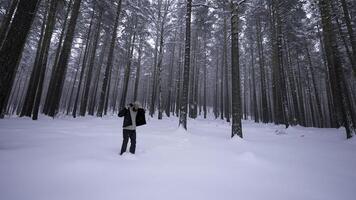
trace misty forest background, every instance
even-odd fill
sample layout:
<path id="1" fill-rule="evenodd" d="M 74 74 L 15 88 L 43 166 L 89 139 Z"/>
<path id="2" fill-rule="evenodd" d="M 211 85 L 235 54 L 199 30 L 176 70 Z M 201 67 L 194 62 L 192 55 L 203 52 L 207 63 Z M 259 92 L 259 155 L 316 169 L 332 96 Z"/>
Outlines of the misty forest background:
<path id="1" fill-rule="evenodd" d="M 148 114 L 159 119 L 176 115 L 182 128 L 190 128 L 186 118 L 207 117 L 211 115 L 218 119 L 231 121 L 232 135 L 242 136 L 241 119 L 251 119 L 256 122 L 282 124 L 287 127 L 298 125 L 309 127 L 345 127 L 347 139 L 356 133 L 356 1 L 348 0 L 185 0 L 0 0 L 0 114 L 2 118 L 13 115 L 38 119 L 39 114 L 55 117 L 59 115 L 70 115 L 74 117 L 91 115 L 100 117 L 117 113 L 119 109 L 133 101 L 140 101 Z"/>

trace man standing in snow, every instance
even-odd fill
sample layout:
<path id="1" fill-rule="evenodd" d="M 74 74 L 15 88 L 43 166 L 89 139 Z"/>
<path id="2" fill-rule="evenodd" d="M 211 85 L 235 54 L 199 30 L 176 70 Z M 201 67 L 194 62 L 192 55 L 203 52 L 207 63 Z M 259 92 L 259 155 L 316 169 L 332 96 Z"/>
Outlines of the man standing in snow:
<path id="1" fill-rule="evenodd" d="M 118 117 L 124 117 L 123 124 L 123 141 L 121 150 L 120 155 L 121 155 L 125 152 L 126 152 L 128 140 L 130 139 L 131 143 L 130 149 L 130 153 L 135 154 L 136 142 L 136 127 L 147 124 L 146 123 L 145 116 L 145 111 L 140 105 L 138 102 L 133 102 L 135 103 L 130 103 L 128 107 L 126 107 L 119 111 Z"/>

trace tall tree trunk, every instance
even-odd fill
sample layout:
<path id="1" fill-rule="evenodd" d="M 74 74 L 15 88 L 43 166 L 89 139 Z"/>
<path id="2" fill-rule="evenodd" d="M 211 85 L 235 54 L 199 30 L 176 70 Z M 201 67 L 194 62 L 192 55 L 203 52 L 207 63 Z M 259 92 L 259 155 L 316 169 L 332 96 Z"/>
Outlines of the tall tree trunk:
<path id="1" fill-rule="evenodd" d="M 301 67 L 299 61 L 298 54 L 297 56 L 297 62 L 298 76 L 298 80 L 296 84 L 297 85 L 298 97 L 299 101 L 298 99 L 299 105 L 298 103 L 299 110 L 300 112 L 298 121 L 302 126 L 306 126 L 305 108 L 303 94 L 303 88 L 302 86 L 304 81 L 302 79 L 301 71 Z"/>
<path id="2" fill-rule="evenodd" d="M 108 56 L 107 64 L 105 70 L 104 78 L 100 94 L 100 96 L 97 114 L 98 117 L 102 117 L 103 111 L 104 110 L 105 98 L 109 92 L 110 91 L 110 87 L 108 87 L 110 80 L 110 76 L 113 64 L 114 56 L 115 45 L 117 36 L 117 30 L 119 22 L 121 9 L 122 1 L 123 0 L 119 0 L 114 24 L 113 29 Z"/>
<path id="3" fill-rule="evenodd" d="M 143 40 L 141 35 L 138 48 L 138 58 L 136 72 L 135 78 L 134 93 L 134 101 L 136 102 L 138 98 L 138 93 L 139 85 L 141 70 L 142 51 L 142 46 Z"/>
<path id="4" fill-rule="evenodd" d="M 54 117 L 58 111 L 59 109 L 59 103 L 60 103 L 63 86 L 64 81 L 69 59 L 70 54 L 73 40 L 77 21 L 78 16 L 81 2 L 83 0 L 75 0 L 74 3 L 71 14 L 71 17 L 68 26 L 68 28 L 65 39 L 63 43 L 63 47 L 61 51 L 57 65 L 55 68 L 56 71 L 53 78 L 54 78 L 53 85 L 54 85 L 53 90 L 53 96 L 54 94 L 53 102 L 50 103 L 50 107 L 48 115 Z"/>
<path id="5" fill-rule="evenodd" d="M 352 69 L 356 69 L 356 65 L 355 61 L 356 61 L 353 54 L 352 49 L 351 51 L 347 42 L 347 37 L 342 28 L 342 25 L 339 19 L 338 12 L 335 7 L 336 7 L 335 4 L 331 3 L 331 8 L 332 16 L 334 20 L 336 23 L 338 30 L 340 36 L 343 44 L 345 48 L 347 54 L 352 67 Z M 352 36 L 349 38 L 351 39 L 354 37 Z M 356 76 L 355 71 L 354 70 L 355 77 Z M 352 32 L 352 27 L 351 30 Z"/>
<path id="6" fill-rule="evenodd" d="M 36 12 L 37 5 L 40 0 L 20 0 L 8 31 L 7 37 L 3 39 L 3 44 L 0 49 L 0 117 L 2 117 L 5 107 L 6 109 L 8 99 L 11 91 L 14 80 L 15 74 L 26 40 L 28 34 L 30 30 L 32 22 L 35 16 Z"/>
<path id="7" fill-rule="evenodd" d="M 69 104 L 68 102 L 67 108 L 66 115 L 69 115 L 72 104 L 72 101 L 74 93 L 75 87 L 77 80 L 78 73 L 79 71 L 79 66 L 76 70 L 75 76 L 73 82 L 71 90 L 69 100 Z M 83 51 L 82 50 L 79 57 L 78 66 L 83 53 Z"/>
<path id="8" fill-rule="evenodd" d="M 155 111 L 156 97 L 157 91 L 157 65 L 159 42 L 160 37 L 159 33 L 160 27 L 157 26 L 156 33 L 156 37 L 154 55 L 154 60 L 152 74 L 152 88 L 150 105 L 149 112 L 149 113 L 152 118 Z M 157 21 L 159 25 L 162 17 L 161 11 L 162 1 L 162 0 L 158 0 L 158 14 Z"/>
<path id="9" fill-rule="evenodd" d="M 355 127 L 353 123 L 350 103 L 348 97 L 349 97 L 344 75 L 343 68 L 339 53 L 338 48 L 336 41 L 337 40 L 333 27 L 332 23 L 330 6 L 330 2 L 326 0 L 320 0 L 319 3 L 324 39 L 324 44 L 327 60 L 329 70 L 329 74 L 332 90 L 332 94 L 334 105 L 336 108 L 339 124 L 345 126 L 346 132 L 346 137 L 351 138 L 355 133 Z"/>
<path id="10" fill-rule="evenodd" d="M 340 0 L 341 2 L 342 7 L 344 15 L 344 19 L 347 27 L 348 34 L 349 36 L 352 49 L 353 57 L 353 68 L 354 74 L 356 77 L 356 40 L 353 29 L 351 21 L 349 12 L 349 8 L 347 4 L 346 0 Z"/>
<path id="11" fill-rule="evenodd" d="M 325 71 L 326 71 L 325 86 L 327 99 L 328 115 L 330 122 L 331 127 L 335 128 L 339 128 L 340 127 L 337 122 L 337 118 L 334 114 L 336 113 L 335 108 L 333 105 L 333 102 L 331 92 L 330 78 L 329 76 L 326 56 L 324 43 L 322 35 L 320 30 L 320 26 L 318 22 L 317 27 L 317 33 L 321 47 L 321 53 L 323 66 Z"/>
<path id="12" fill-rule="evenodd" d="M 105 36 L 104 43 L 101 50 L 97 69 L 95 75 L 93 92 L 91 96 L 91 99 L 89 107 L 89 112 L 88 112 L 90 115 L 94 115 L 94 112 L 97 100 L 99 84 L 100 80 L 101 71 L 104 59 L 106 52 L 107 47 L 109 42 L 109 37 Z"/>
<path id="13" fill-rule="evenodd" d="M 230 93 L 229 86 L 229 81 L 228 64 L 227 47 L 227 21 L 225 16 L 224 19 L 224 55 L 223 59 L 224 65 L 223 65 L 225 72 L 225 104 L 225 117 L 227 122 L 230 122 L 230 98 L 229 91 Z"/>
<path id="14" fill-rule="evenodd" d="M 217 119 L 219 115 L 218 101 L 219 95 L 218 91 L 219 79 L 219 49 L 217 49 L 216 58 L 216 63 L 215 80 L 215 85 L 214 102 L 214 113 L 215 119 Z"/>
<path id="15" fill-rule="evenodd" d="M 261 92 L 262 113 L 261 114 L 262 122 L 264 123 L 268 123 L 269 119 L 268 115 L 268 111 L 267 96 L 266 91 L 265 72 L 265 67 L 264 63 L 265 63 L 264 53 L 262 39 L 262 35 L 261 20 L 259 16 L 257 17 L 256 32 L 257 44 L 259 60 L 260 72 Z"/>
<path id="16" fill-rule="evenodd" d="M 72 9 L 72 4 L 73 0 L 70 0 L 67 7 L 66 12 L 64 19 L 60 36 L 56 50 L 56 53 L 53 66 L 52 65 L 51 76 L 49 77 L 53 77 L 55 76 L 57 64 L 60 56 L 61 50 L 63 46 L 63 40 L 65 36 L 66 31 L 68 27 L 67 26 L 68 21 L 71 9 Z M 54 84 L 53 83 L 55 80 L 51 78 L 49 82 L 49 83 L 45 100 L 43 111 L 44 114 L 48 115 L 51 104 L 53 101 L 54 96 L 53 93 L 54 89 L 53 91 Z"/>
<path id="17" fill-rule="evenodd" d="M 256 93 L 258 91 L 256 91 L 255 74 L 255 63 L 254 50 L 253 39 L 252 37 L 250 38 L 251 42 L 250 52 L 251 56 L 251 66 L 252 72 L 251 70 L 252 76 L 252 90 L 253 96 L 252 94 L 253 102 L 254 120 L 257 124 L 259 122 L 259 118 L 258 109 Z"/>
<path id="18" fill-rule="evenodd" d="M 242 111 L 243 115 L 243 119 L 246 120 L 248 119 L 249 112 L 248 109 L 248 99 L 250 95 L 248 95 L 248 91 L 250 79 L 248 75 L 248 70 L 247 66 L 244 67 L 244 71 L 243 90 L 243 107 Z"/>
<path id="19" fill-rule="evenodd" d="M 131 68 L 132 62 L 133 54 L 135 47 L 136 36 L 137 18 L 134 27 L 134 31 L 133 36 L 130 37 L 130 42 L 128 56 L 128 61 L 127 65 L 125 69 L 124 76 L 123 89 L 121 99 L 120 98 L 119 110 L 123 109 L 125 107 L 126 103 L 127 94 L 129 82 L 131 72 Z"/>
<path id="20" fill-rule="evenodd" d="M 187 110 L 188 102 L 188 93 L 189 81 L 190 61 L 190 45 L 191 25 L 191 18 L 192 4 L 192 0 L 187 0 L 187 5 L 186 18 L 186 26 L 185 53 L 184 63 L 183 74 L 183 83 L 181 101 L 180 99 L 181 105 L 180 112 L 179 125 L 183 127 L 186 131 L 187 129 L 187 114 L 188 108 Z"/>
<path id="21" fill-rule="evenodd" d="M 315 113 L 317 117 L 316 118 L 318 121 L 317 127 L 323 128 L 322 127 L 324 123 L 324 117 L 322 111 L 319 94 L 319 92 L 318 92 L 315 78 L 314 73 L 314 67 L 312 63 L 311 56 L 309 50 L 309 49 L 307 41 L 305 45 L 308 61 L 309 65 L 307 68 L 307 70 L 308 76 L 312 84 L 310 84 L 311 86 L 311 88 L 315 98 L 316 111 Z"/>
<path id="22" fill-rule="evenodd" d="M 6 14 L 2 22 L 0 29 L 0 48 L 1 48 L 4 41 L 7 35 L 8 29 L 11 22 L 11 20 L 16 10 L 19 0 L 12 0 L 10 3 L 10 5 L 6 12 Z"/>
<path id="23" fill-rule="evenodd" d="M 224 49 L 222 52 L 221 66 L 221 70 L 220 81 L 219 80 L 220 84 L 220 119 L 223 120 L 224 118 L 224 81 L 223 83 L 224 77 Z"/>
<path id="24" fill-rule="evenodd" d="M 35 84 L 39 77 L 39 66 L 38 64 L 40 61 L 42 45 L 44 39 L 44 35 L 46 27 L 46 20 L 48 11 L 48 7 L 49 1 L 47 0 L 46 2 L 45 11 L 43 15 L 43 19 L 42 21 L 40 37 L 38 42 L 34 65 L 33 65 L 29 83 L 28 84 L 25 97 L 23 106 L 21 112 L 20 117 L 26 116 L 31 117 L 34 101 L 35 96 L 36 92 L 37 84 Z"/>
<path id="25" fill-rule="evenodd" d="M 38 67 L 39 71 L 38 78 L 35 82 L 35 88 L 34 104 L 32 112 L 33 116 L 32 119 L 37 121 L 38 117 L 39 108 L 42 96 L 44 79 L 48 60 L 48 57 L 50 46 L 52 35 L 54 31 L 55 23 L 55 19 L 58 6 L 58 1 L 56 0 L 51 0 L 49 15 L 48 16 L 46 28 L 44 36 L 44 40 L 42 45 L 40 54 L 39 58 Z"/>
<path id="26" fill-rule="evenodd" d="M 197 64 L 196 59 L 197 61 L 197 48 L 198 44 L 196 43 L 200 42 L 198 40 L 198 35 L 196 31 L 193 36 L 192 49 L 191 67 L 190 72 L 191 73 L 189 79 L 190 77 L 189 83 L 190 81 L 189 90 L 189 95 L 188 93 L 189 101 L 189 107 L 188 109 L 190 118 L 194 118 L 194 108 L 195 108 L 194 104 L 195 90 L 195 86 L 197 82 L 195 79 L 196 79 Z"/>
<path id="27" fill-rule="evenodd" d="M 83 60 L 82 58 L 81 71 L 78 86 L 76 96 L 72 113 L 73 118 L 76 118 L 78 105 L 81 92 L 81 88 L 86 68 L 87 59 L 90 47 L 90 43 L 89 45 L 91 35 L 92 27 L 94 19 L 94 11 L 93 11 L 88 30 L 86 38 L 86 42 L 85 46 Z M 79 66 L 79 63 L 78 64 Z"/>
<path id="28" fill-rule="evenodd" d="M 157 79 L 156 86 L 158 90 L 158 119 L 162 119 L 163 109 L 162 103 L 163 105 L 162 98 L 162 74 L 162 68 L 164 43 L 165 26 L 164 25 L 168 10 L 168 4 L 166 1 L 164 11 L 164 15 L 162 18 L 162 20 L 160 30 L 160 39 L 159 50 L 157 66 Z"/>
<path id="29" fill-rule="evenodd" d="M 203 82 L 203 107 L 204 119 L 208 118 L 207 117 L 207 58 L 207 44 L 206 31 L 204 31 L 204 48 L 203 46 L 204 52 L 204 66 L 203 71 L 204 75 L 203 80 L 204 84 Z"/>
<path id="30" fill-rule="evenodd" d="M 170 110 L 171 105 L 173 89 L 173 72 L 175 57 L 175 47 L 177 36 L 177 31 L 175 31 L 174 39 L 174 43 L 172 47 L 171 57 L 170 60 L 171 60 L 169 72 L 168 83 L 168 94 L 165 111 L 168 118 L 169 117 L 170 117 L 171 108 Z"/>
<path id="31" fill-rule="evenodd" d="M 178 117 L 180 112 L 180 108 L 181 102 L 180 103 L 181 97 L 181 77 L 182 79 L 181 75 L 183 60 L 183 55 L 182 50 L 183 44 L 179 44 L 178 57 L 178 67 L 177 80 L 176 85 L 177 89 L 176 96 L 176 116 Z M 181 26 L 180 29 L 180 34 L 181 36 L 180 41 L 184 40 L 183 39 L 183 26 Z"/>
<path id="32" fill-rule="evenodd" d="M 195 49 L 194 50 L 194 57 L 193 61 L 194 65 L 194 71 L 195 71 L 193 75 L 194 77 L 194 82 L 192 96 L 193 94 L 192 112 L 192 118 L 197 118 L 198 114 L 198 101 L 199 93 L 200 77 L 200 63 L 198 63 L 198 60 L 200 60 L 199 54 L 198 54 L 200 47 L 199 38 L 197 38 L 197 45 Z"/>
<path id="33" fill-rule="evenodd" d="M 274 99 L 273 97 L 275 112 L 275 120 L 276 124 L 285 124 L 286 128 L 288 128 L 289 113 L 288 106 L 287 94 L 284 76 L 284 69 L 283 56 L 282 41 L 283 37 L 282 28 L 282 21 L 280 12 L 280 8 L 281 4 L 280 0 L 278 0 L 273 2 L 271 7 L 272 17 L 272 37 L 274 41 L 272 46 L 273 50 L 273 92 Z"/>
<path id="34" fill-rule="evenodd" d="M 98 47 L 100 33 L 102 21 L 102 12 L 100 9 L 99 17 L 98 17 L 96 29 L 95 34 L 93 38 L 93 47 L 91 48 L 90 59 L 89 59 L 87 75 L 86 77 L 85 84 L 84 92 L 80 107 L 80 116 L 85 116 L 87 110 L 88 100 L 90 90 L 92 81 L 92 77 L 93 73 L 94 63 L 96 57 L 97 45 Z"/>
<path id="35" fill-rule="evenodd" d="M 231 137 L 234 137 L 236 135 L 242 138 L 243 137 L 241 119 L 242 115 L 241 114 L 241 106 L 240 85 L 240 81 L 239 50 L 239 15 L 238 6 L 232 1 L 230 2 L 231 10 L 231 54 L 232 82 L 232 132 Z"/>

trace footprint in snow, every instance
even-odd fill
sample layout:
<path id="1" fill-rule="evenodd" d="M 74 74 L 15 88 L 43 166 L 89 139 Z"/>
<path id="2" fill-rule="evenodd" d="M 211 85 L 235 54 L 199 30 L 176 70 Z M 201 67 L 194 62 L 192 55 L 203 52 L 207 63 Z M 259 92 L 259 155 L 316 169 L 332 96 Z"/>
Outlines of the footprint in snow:
<path id="1" fill-rule="evenodd" d="M 129 153 L 123 153 L 125 154 L 121 155 L 122 158 L 126 160 L 137 160 L 137 159 L 136 155 Z"/>

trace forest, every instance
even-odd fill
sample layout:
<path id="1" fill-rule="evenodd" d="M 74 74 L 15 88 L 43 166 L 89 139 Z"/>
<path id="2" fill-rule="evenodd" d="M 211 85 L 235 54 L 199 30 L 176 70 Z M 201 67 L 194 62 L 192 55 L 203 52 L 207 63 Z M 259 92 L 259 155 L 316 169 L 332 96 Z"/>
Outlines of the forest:
<path id="1" fill-rule="evenodd" d="M 346 137 L 351 138 L 356 132 L 356 41 L 355 37 L 356 11 L 356 2 L 351 0 L 225 0 L 219 1 L 203 0 L 1 0 L 0 9 L 0 109 L 1 117 L 16 115 L 37 120 L 41 114 L 53 117 L 60 115 L 70 115 L 74 117 L 90 115 L 99 117 L 116 113 L 128 103 L 135 101 L 141 102 L 151 117 L 161 118 L 179 115 L 179 124 L 187 129 L 187 118 L 207 117 L 210 113 L 217 119 L 231 121 L 232 135 L 242 136 L 241 119 L 251 119 L 258 123 L 276 123 L 286 127 L 300 125 L 306 127 L 332 128 L 345 127 Z"/>
<path id="2" fill-rule="evenodd" d="M 356 180 L 356 0 L 0 0 L 0 200 L 7 200 L 209 200 L 287 200 L 354 200 L 356 196 L 355 184 Z"/>

